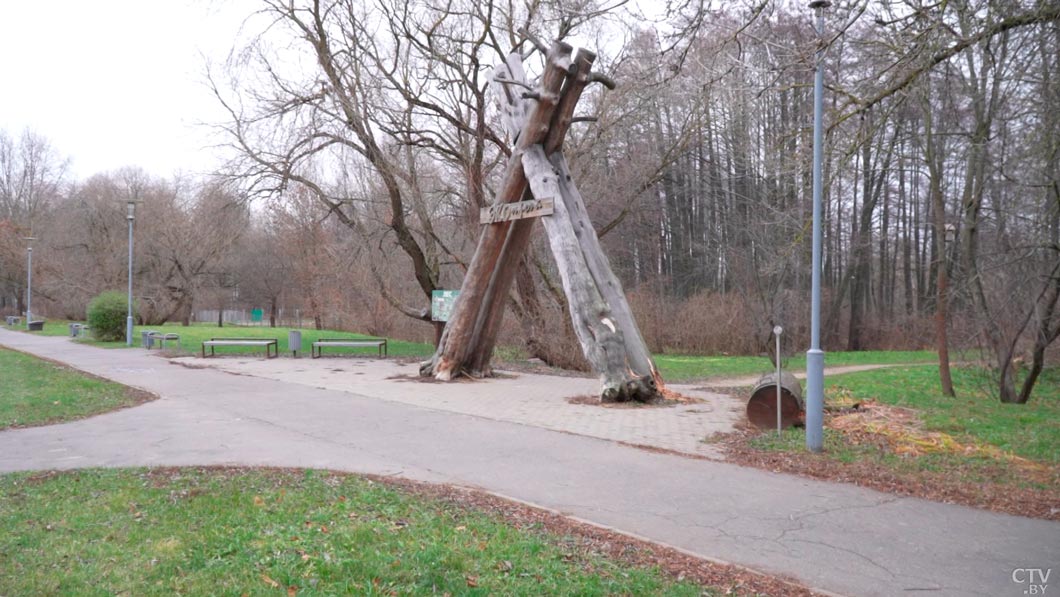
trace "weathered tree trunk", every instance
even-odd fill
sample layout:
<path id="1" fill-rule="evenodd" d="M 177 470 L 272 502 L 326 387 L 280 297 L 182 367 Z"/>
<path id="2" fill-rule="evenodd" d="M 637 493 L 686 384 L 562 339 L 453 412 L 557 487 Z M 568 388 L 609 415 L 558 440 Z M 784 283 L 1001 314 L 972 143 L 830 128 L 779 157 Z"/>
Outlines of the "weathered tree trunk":
<path id="1" fill-rule="evenodd" d="M 519 232 L 512 238 L 512 222 L 504 222 L 487 226 L 482 235 L 462 285 L 461 290 L 434 357 L 421 366 L 421 374 L 443 380 L 448 380 L 461 374 L 480 376 L 489 374 L 488 358 L 483 358 L 481 350 L 474 356 L 483 327 L 489 322 L 489 309 L 498 297 L 502 300 L 506 297 L 514 272 L 514 266 L 507 271 L 497 267 L 503 253 L 515 254 L 516 261 L 529 239 L 531 221 L 518 226 Z M 572 48 L 567 44 L 558 42 L 553 45 L 546 58 L 546 66 L 539 89 L 537 101 L 518 137 L 507 167 L 502 185 L 494 203 L 499 204 L 515 202 L 522 198 L 527 185 L 521 161 L 521 154 L 527 148 L 544 140 L 548 132 L 552 116 L 560 97 L 559 92 L 568 73 Z"/>
<path id="2" fill-rule="evenodd" d="M 475 349 L 470 360 L 472 370 L 488 371 L 493 351 L 503 318 L 507 290 L 521 264 L 530 240 L 535 218 L 513 221 L 509 237 L 497 265 L 495 277 L 496 289 L 504 288 L 504 295 L 496 295 L 488 297 L 485 319 L 475 340 Z M 545 137 L 541 140 L 546 156 L 560 148 L 570 126 L 575 108 L 588 81 L 595 54 L 580 49 L 563 81 L 558 102 L 552 114 Z M 519 105 L 525 100 L 513 94 L 502 84 L 493 86 L 509 107 L 504 110 L 509 116 L 506 125 L 512 137 L 524 127 L 519 118 L 528 111 Z M 511 80 L 525 82 L 525 75 L 516 56 L 510 56 L 504 68 Z M 524 200 L 535 198 L 528 187 L 524 192 Z"/>
<path id="3" fill-rule="evenodd" d="M 942 190 L 942 160 L 940 140 L 933 128 L 932 106 L 926 100 L 923 107 L 924 123 L 924 155 L 929 174 L 929 197 L 932 213 L 932 222 L 934 229 L 933 260 L 931 264 L 936 273 L 935 337 L 939 363 L 939 375 L 941 390 L 945 396 L 955 397 L 955 391 L 953 386 L 948 349 L 948 308 L 949 304 L 948 273 L 945 242 L 945 202 Z"/>
<path id="4" fill-rule="evenodd" d="M 605 401 L 652 400 L 659 396 L 663 384 L 633 317 L 621 287 L 603 252 L 560 149 L 573 117 L 575 107 L 590 77 L 595 54 L 582 50 L 570 65 L 570 46 L 557 42 L 548 53 L 546 69 L 530 110 L 521 95 L 512 92 L 511 85 L 525 86 L 525 78 L 518 55 L 513 55 L 494 73 L 494 87 L 509 134 L 517 140 L 495 205 L 533 197 L 554 199 L 554 215 L 544 217 L 544 223 L 560 272 L 574 328 L 586 357 L 603 382 L 602 396 Z M 523 260 L 533 227 L 533 219 L 489 225 L 483 233 L 451 317 L 434 358 L 421 366 L 421 374 L 445 380 L 462 373 L 473 376 L 488 375 L 490 360 L 506 307 L 510 285 Z"/>
<path id="5" fill-rule="evenodd" d="M 534 195 L 540 198 L 551 196 L 556 198 L 554 214 L 542 218 L 569 302 L 572 322 L 586 358 L 603 383 L 601 395 L 605 401 L 652 400 L 659 396 L 661 380 L 631 316 L 627 316 L 629 308 L 599 246 L 595 233 L 579 216 L 580 199 L 572 185 L 561 154 L 555 155 L 553 163 L 546 159 L 542 149 L 536 146 L 524 153 L 523 159 Z M 615 300 L 616 289 L 622 300 Z"/>

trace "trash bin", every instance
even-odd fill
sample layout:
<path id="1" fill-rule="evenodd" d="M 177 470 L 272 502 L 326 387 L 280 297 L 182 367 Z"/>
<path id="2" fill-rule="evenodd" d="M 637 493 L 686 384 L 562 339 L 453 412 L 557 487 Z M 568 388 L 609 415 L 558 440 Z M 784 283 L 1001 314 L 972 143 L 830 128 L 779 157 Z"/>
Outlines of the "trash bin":
<path id="1" fill-rule="evenodd" d="M 775 372 L 761 377 L 755 386 L 747 405 L 747 417 L 751 423 L 760 428 L 775 428 L 777 421 L 776 407 L 777 403 L 777 382 Z M 780 381 L 781 395 L 781 425 L 785 428 L 801 424 L 804 416 L 804 405 L 802 399 L 802 389 L 799 381 L 792 373 L 782 372 Z"/>
<path id="2" fill-rule="evenodd" d="M 70 337 L 77 337 L 79 332 L 80 324 L 71 322 L 73 323 L 68 323 L 69 327 L 69 333 Z"/>
<path id="3" fill-rule="evenodd" d="M 290 330 L 288 336 L 288 349 L 292 351 L 293 355 L 297 358 L 298 354 L 302 349 L 302 334 L 300 330 Z"/>
<path id="4" fill-rule="evenodd" d="M 141 332 L 142 340 L 142 347 L 146 349 L 151 349 L 153 346 L 154 336 L 154 332 L 145 330 Z"/>

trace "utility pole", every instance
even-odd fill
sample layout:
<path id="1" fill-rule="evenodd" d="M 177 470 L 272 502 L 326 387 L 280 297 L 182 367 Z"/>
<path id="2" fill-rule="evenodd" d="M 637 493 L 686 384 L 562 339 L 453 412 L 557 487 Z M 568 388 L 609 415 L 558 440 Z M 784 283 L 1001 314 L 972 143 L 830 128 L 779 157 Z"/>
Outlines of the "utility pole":
<path id="1" fill-rule="evenodd" d="M 27 242 L 27 297 L 26 320 L 26 330 L 30 329 L 30 324 L 33 320 L 32 311 L 32 254 L 33 249 L 31 245 L 32 241 L 37 239 L 34 237 L 23 237 Z"/>
<path id="2" fill-rule="evenodd" d="M 128 297 L 127 310 L 126 333 L 126 340 L 127 346 L 133 346 L 133 329 L 134 325 L 133 316 L 133 231 L 135 202 L 129 201 L 127 205 L 128 237 Z"/>
<path id="3" fill-rule="evenodd" d="M 808 6 L 815 11 L 818 46 L 815 54 L 816 66 L 814 92 L 813 155 L 812 178 L 813 209 L 811 299 L 811 345 L 807 353 L 806 447 L 810 452 L 821 452 L 823 447 L 824 352 L 820 349 L 821 274 L 822 252 L 822 205 L 823 183 L 822 176 L 823 142 L 822 124 L 823 114 L 823 85 L 824 19 L 823 10 L 831 5 L 829 0 L 812 0 Z"/>

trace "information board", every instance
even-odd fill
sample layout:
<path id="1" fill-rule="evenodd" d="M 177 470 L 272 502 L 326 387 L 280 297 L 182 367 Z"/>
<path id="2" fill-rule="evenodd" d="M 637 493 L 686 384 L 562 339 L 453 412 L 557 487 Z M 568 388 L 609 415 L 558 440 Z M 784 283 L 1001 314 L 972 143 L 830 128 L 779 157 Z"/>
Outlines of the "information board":
<path id="1" fill-rule="evenodd" d="M 448 322 L 450 316 L 457 297 L 459 294 L 459 290 L 432 290 L 431 313 L 432 321 Z"/>

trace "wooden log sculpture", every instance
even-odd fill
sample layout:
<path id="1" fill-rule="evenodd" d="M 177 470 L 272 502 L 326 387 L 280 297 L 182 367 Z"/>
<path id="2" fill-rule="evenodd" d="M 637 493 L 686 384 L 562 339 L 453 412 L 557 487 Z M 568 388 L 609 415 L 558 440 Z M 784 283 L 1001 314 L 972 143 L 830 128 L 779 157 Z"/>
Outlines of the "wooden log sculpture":
<path id="1" fill-rule="evenodd" d="M 582 92 L 594 76 L 590 71 L 596 55 L 583 49 L 571 60 L 572 47 L 557 41 L 546 52 L 546 66 L 535 91 L 523 93 L 514 88 L 535 89 L 527 83 L 519 54 L 513 54 L 494 71 L 492 84 L 508 134 L 515 142 L 495 205 L 531 198 L 553 200 L 554 213 L 541 217 L 567 295 L 572 322 L 586 358 L 602 380 L 601 398 L 608 402 L 634 400 L 649 402 L 662 396 L 663 382 L 639 331 L 619 281 L 610 268 L 561 149 Z M 476 377 L 490 375 L 490 360 L 503 317 L 505 303 L 517 266 L 529 243 L 535 218 L 486 225 L 434 357 L 421 365 L 421 375 L 447 380 L 462 374 Z"/>

